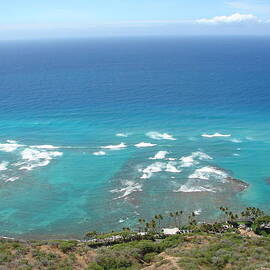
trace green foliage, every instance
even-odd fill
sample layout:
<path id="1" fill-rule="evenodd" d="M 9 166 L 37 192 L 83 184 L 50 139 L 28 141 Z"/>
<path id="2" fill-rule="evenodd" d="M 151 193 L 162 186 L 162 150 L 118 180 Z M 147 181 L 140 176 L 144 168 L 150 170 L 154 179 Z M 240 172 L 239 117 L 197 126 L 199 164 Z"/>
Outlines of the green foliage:
<path id="1" fill-rule="evenodd" d="M 54 270 L 83 270 L 137 270 L 151 264 L 155 267 L 160 266 L 164 269 L 171 269 L 173 259 L 174 264 L 178 262 L 181 269 L 209 269 L 218 270 L 222 269 L 243 270 L 256 270 L 270 267 L 270 216 L 266 216 L 262 211 L 256 208 L 248 208 L 242 212 L 243 220 L 223 206 L 222 211 L 227 219 L 227 223 L 201 224 L 196 222 L 193 212 L 186 221 L 186 228 L 192 232 L 168 237 L 161 233 L 161 229 L 166 221 L 166 217 L 159 214 L 149 221 L 139 219 L 140 225 L 139 230 L 145 231 L 146 226 L 148 234 L 140 234 L 132 232 L 130 228 L 125 228 L 120 232 L 113 232 L 106 234 L 99 234 L 95 232 L 90 232 L 85 236 L 91 240 L 87 242 L 71 241 L 24 241 L 0 240 L 0 269 L 21 270 L 41 269 Z M 241 235 L 236 226 L 241 225 L 243 230 L 245 224 L 250 224 L 254 232 L 266 237 L 246 237 Z M 183 222 L 181 211 L 169 213 L 168 219 L 172 219 L 172 224 L 180 226 Z M 159 256 L 162 252 L 168 253 L 169 257 Z M 93 246 L 98 249 L 93 250 L 88 247 Z"/>
<path id="2" fill-rule="evenodd" d="M 143 258 L 144 261 L 148 263 L 149 263 L 154 260 L 155 256 L 159 254 L 155 252 L 150 252 L 152 253 L 147 253 Z"/>
<path id="3" fill-rule="evenodd" d="M 241 211 L 241 216 L 247 220 L 248 221 L 255 221 L 257 218 L 265 216 L 265 213 L 261 210 L 258 208 L 253 207 L 250 207 L 246 208 L 242 213 Z"/>
<path id="4" fill-rule="evenodd" d="M 108 270 L 121 269 L 121 268 L 125 269 L 132 266 L 134 262 L 135 261 L 133 257 L 136 252 L 134 254 L 134 250 L 121 250 L 121 251 L 114 249 L 109 249 L 104 248 L 99 251 L 99 254 L 96 260 L 97 264 L 103 268 L 100 269 Z"/>
<path id="5" fill-rule="evenodd" d="M 252 228 L 256 234 L 267 236 L 270 235 L 270 216 L 262 216 L 255 219 L 255 220 L 252 225 Z"/>
<path id="6" fill-rule="evenodd" d="M 179 264 L 182 269 L 211 269 L 215 270 L 224 269 L 259 269 L 258 265 L 270 265 L 270 241 L 266 241 L 260 242 L 260 249 L 258 250 L 258 243 L 253 239 L 246 238 L 239 235 L 231 234 L 224 234 L 219 236 L 205 236 L 205 238 L 208 242 L 207 244 L 202 241 L 200 245 L 199 242 L 190 248 L 185 249 L 185 248 L 175 251 L 174 255 L 179 257 Z"/>
<path id="7" fill-rule="evenodd" d="M 88 239 L 92 239 L 98 236 L 98 233 L 95 231 L 90 231 L 92 232 L 87 232 L 85 235 L 86 238 Z"/>
<path id="8" fill-rule="evenodd" d="M 92 264 L 91 262 L 85 270 L 104 270 L 104 268 L 96 263 L 97 262 L 92 262 Z"/>
<path id="9" fill-rule="evenodd" d="M 77 242 L 75 241 L 61 241 L 59 245 L 59 249 L 63 252 L 66 253 L 73 250 L 77 245 Z"/>

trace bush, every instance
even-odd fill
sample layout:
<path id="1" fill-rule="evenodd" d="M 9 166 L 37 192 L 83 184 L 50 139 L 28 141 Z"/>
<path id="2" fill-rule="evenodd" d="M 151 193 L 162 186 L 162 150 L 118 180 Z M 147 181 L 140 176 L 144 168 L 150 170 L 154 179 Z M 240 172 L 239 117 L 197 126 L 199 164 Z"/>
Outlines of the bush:
<path id="1" fill-rule="evenodd" d="M 151 252 L 153 253 L 147 253 L 143 258 L 144 261 L 148 263 L 149 263 L 154 260 L 155 256 L 159 254 L 155 252 Z"/>
<path id="2" fill-rule="evenodd" d="M 104 268 L 96 263 L 97 262 L 94 262 L 90 263 L 86 269 L 87 270 L 104 270 Z"/>
<path id="3" fill-rule="evenodd" d="M 263 216 L 265 217 L 260 217 L 255 220 L 252 226 L 252 228 L 255 232 L 256 233 L 260 235 L 266 236 L 270 234 L 270 230 L 269 226 L 270 222 L 270 216 Z"/>
<path id="4" fill-rule="evenodd" d="M 66 253 L 70 251 L 75 250 L 73 249 L 77 246 L 77 242 L 75 241 L 65 241 L 63 242 L 62 242 L 59 244 L 59 248 L 62 252 Z"/>

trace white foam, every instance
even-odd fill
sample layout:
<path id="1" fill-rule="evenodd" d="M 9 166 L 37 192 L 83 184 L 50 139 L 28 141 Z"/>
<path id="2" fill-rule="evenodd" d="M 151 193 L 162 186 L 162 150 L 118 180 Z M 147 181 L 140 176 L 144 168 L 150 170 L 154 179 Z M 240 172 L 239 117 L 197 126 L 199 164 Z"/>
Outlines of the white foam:
<path id="1" fill-rule="evenodd" d="M 19 168 L 21 170 L 31 170 L 34 168 L 38 167 L 47 166 L 53 158 L 59 157 L 62 156 L 63 153 L 55 151 L 35 150 L 37 149 L 25 148 L 21 153 L 22 159 L 26 162 L 23 162 L 19 165 L 25 165 Z"/>
<path id="2" fill-rule="evenodd" d="M 8 167 L 9 162 L 3 161 L 4 162 L 0 163 L 0 171 L 4 171 L 7 170 L 7 165 Z"/>
<path id="3" fill-rule="evenodd" d="M 125 143 L 121 142 L 121 143 L 117 145 L 113 145 L 103 146 L 100 148 L 104 149 L 117 150 L 122 149 L 127 147 L 127 145 Z"/>
<path id="4" fill-rule="evenodd" d="M 153 147 L 157 145 L 157 144 L 148 143 L 144 142 L 143 142 L 133 145 L 138 148 Z"/>
<path id="5" fill-rule="evenodd" d="M 30 146 L 31 148 L 42 149 L 57 149 L 61 148 L 56 146 L 50 145 L 33 145 L 35 146 Z"/>
<path id="6" fill-rule="evenodd" d="M 202 213 L 202 209 L 198 209 L 194 211 L 194 214 L 197 216 L 201 214 Z"/>
<path id="7" fill-rule="evenodd" d="M 182 170 L 177 169 L 175 166 L 176 163 L 174 162 L 169 162 L 166 166 L 166 167 L 165 171 L 168 172 L 176 173 L 180 173 Z"/>
<path id="8" fill-rule="evenodd" d="M 118 133 L 114 136 L 121 137 L 127 137 L 130 135 L 127 133 Z"/>
<path id="9" fill-rule="evenodd" d="M 191 167 L 198 164 L 198 161 L 196 160 L 212 160 L 213 158 L 205 153 L 200 151 L 196 151 L 198 152 L 194 152 L 189 156 L 184 156 L 180 158 L 181 162 L 181 167 Z"/>
<path id="10" fill-rule="evenodd" d="M 191 158 L 196 158 L 200 160 L 212 160 L 213 158 L 205 153 L 200 151 L 196 152 L 193 152 L 191 156 L 193 157 Z"/>
<path id="11" fill-rule="evenodd" d="M 19 177 L 11 177 L 7 179 L 6 178 L 5 182 L 13 182 L 19 179 Z"/>
<path id="12" fill-rule="evenodd" d="M 217 168 L 209 166 L 208 166 L 195 170 L 195 172 L 188 177 L 192 179 L 196 179 L 209 180 L 211 176 L 215 178 L 224 181 L 222 182 L 226 181 L 226 178 L 228 178 L 228 174 L 221 170 Z"/>
<path id="13" fill-rule="evenodd" d="M 232 141 L 230 142 L 237 143 L 241 143 L 242 141 L 238 139 L 234 138 L 230 140 Z"/>
<path id="14" fill-rule="evenodd" d="M 0 151 L 7 152 L 12 152 L 16 150 L 18 148 L 22 146 L 24 146 L 19 144 L 16 141 L 12 140 L 7 140 L 6 143 L 0 144 Z"/>
<path id="15" fill-rule="evenodd" d="M 138 183 L 136 183 L 132 181 L 126 181 L 122 184 L 126 187 L 119 189 L 111 190 L 112 193 L 121 193 L 123 194 L 116 198 L 117 199 L 124 198 L 131 194 L 131 193 L 135 192 L 142 191 L 142 185 Z"/>
<path id="16" fill-rule="evenodd" d="M 231 134 L 225 134 L 216 133 L 212 134 L 203 134 L 200 136 L 208 138 L 221 137 L 231 137 Z"/>
<path id="17" fill-rule="evenodd" d="M 190 193 L 199 192 L 217 192 L 214 189 L 202 187 L 200 186 L 195 186 L 189 187 L 186 185 L 182 185 L 179 189 L 174 192 L 178 192 Z"/>
<path id="18" fill-rule="evenodd" d="M 148 158 L 152 160 L 165 159 L 166 155 L 170 153 L 166 151 L 160 151 L 153 157 Z"/>
<path id="19" fill-rule="evenodd" d="M 102 151 L 96 151 L 98 152 L 93 152 L 93 155 L 99 156 L 103 156 L 106 155 L 106 152 Z"/>
<path id="20" fill-rule="evenodd" d="M 144 179 L 148 179 L 152 177 L 153 173 L 161 172 L 165 167 L 166 169 L 166 164 L 164 163 L 159 162 L 155 162 L 144 169 L 142 170 L 138 170 L 143 172 L 143 175 L 139 178 Z"/>
<path id="21" fill-rule="evenodd" d="M 149 132 L 146 135 L 151 138 L 157 140 L 176 140 L 173 136 L 167 133 L 150 132 Z"/>
<path id="22" fill-rule="evenodd" d="M 196 163 L 197 165 L 197 160 L 196 162 L 192 156 L 185 156 L 180 158 L 181 162 L 181 167 L 191 167 L 195 165 Z"/>
<path id="23" fill-rule="evenodd" d="M 6 140 L 7 143 L 13 144 L 17 144 L 17 141 L 13 140 Z"/>

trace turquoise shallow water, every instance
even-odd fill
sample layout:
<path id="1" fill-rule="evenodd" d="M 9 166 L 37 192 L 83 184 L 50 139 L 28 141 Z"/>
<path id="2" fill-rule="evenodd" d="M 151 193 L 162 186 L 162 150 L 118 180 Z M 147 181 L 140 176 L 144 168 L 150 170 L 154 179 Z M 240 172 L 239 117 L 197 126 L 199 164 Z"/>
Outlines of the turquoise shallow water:
<path id="1" fill-rule="evenodd" d="M 138 218 L 173 210 L 197 211 L 199 220 L 208 220 L 217 217 L 217 208 L 224 204 L 236 210 L 252 204 L 268 211 L 270 186 L 267 180 L 270 176 L 270 160 L 269 156 L 270 134 L 269 50 L 270 40 L 265 38 L 147 38 L 124 39 L 71 40 L 61 41 L 7 42 L 0 43 L 0 96 L 0 234 L 23 237 L 79 237 L 89 230 L 107 231 L 135 225 Z M 239 178 L 250 185 L 242 192 L 241 184 L 228 178 Z M 146 147 L 135 147 L 142 142 L 147 143 Z"/>

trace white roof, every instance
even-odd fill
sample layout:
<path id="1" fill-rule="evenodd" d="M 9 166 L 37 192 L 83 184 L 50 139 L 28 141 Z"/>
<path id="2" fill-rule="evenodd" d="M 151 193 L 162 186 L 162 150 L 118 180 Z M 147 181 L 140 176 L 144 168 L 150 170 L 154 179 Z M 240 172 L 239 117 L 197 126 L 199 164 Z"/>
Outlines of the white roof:
<path id="1" fill-rule="evenodd" d="M 169 235 L 174 235 L 178 233 L 179 232 L 181 231 L 177 228 L 164 228 L 163 230 L 164 234 Z"/>

